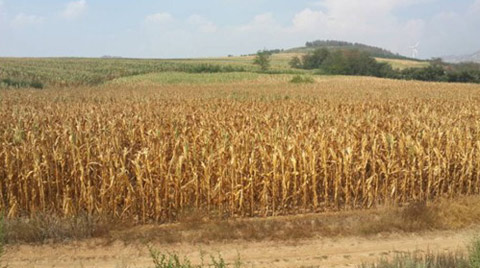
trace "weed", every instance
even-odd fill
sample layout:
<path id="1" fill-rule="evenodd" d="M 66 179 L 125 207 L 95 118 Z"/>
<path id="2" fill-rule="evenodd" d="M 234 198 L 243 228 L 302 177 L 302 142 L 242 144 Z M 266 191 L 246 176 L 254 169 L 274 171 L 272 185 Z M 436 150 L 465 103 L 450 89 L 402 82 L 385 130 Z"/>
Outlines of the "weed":
<path id="1" fill-rule="evenodd" d="M 0 268 L 6 268 L 7 266 L 2 263 L 1 259 L 5 252 L 4 246 L 5 244 L 5 235 L 4 218 L 3 213 L 0 213 Z"/>
<path id="2" fill-rule="evenodd" d="M 472 243 L 469 248 L 469 263 L 471 267 L 475 267 L 476 268 L 480 267 L 480 237 L 477 237 Z"/>
<path id="3" fill-rule="evenodd" d="M 204 252 L 200 251 L 201 265 L 193 265 L 190 260 L 186 256 L 182 259 L 178 254 L 174 253 L 162 253 L 150 246 L 147 246 L 151 257 L 154 264 L 154 268 L 201 268 L 205 267 L 220 268 L 226 268 L 231 267 L 236 268 L 240 268 L 242 265 L 239 255 L 233 266 L 229 266 L 219 252 L 218 258 L 210 254 L 211 263 L 207 265 L 204 262 Z"/>
<path id="4" fill-rule="evenodd" d="M 444 253 L 438 254 L 428 253 L 424 254 L 418 253 L 397 253 L 394 258 L 390 260 L 384 258 L 374 264 L 363 264 L 358 268 L 480 268 L 480 240 L 476 239 L 469 248 L 469 255 L 467 256 L 460 253 Z"/>

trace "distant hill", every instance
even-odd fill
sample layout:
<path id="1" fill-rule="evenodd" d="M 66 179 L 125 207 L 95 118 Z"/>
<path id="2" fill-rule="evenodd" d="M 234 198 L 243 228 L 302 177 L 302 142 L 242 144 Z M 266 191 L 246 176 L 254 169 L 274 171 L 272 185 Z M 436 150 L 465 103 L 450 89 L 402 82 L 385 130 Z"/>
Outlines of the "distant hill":
<path id="1" fill-rule="evenodd" d="M 304 47 L 294 48 L 286 50 L 284 52 L 295 52 L 299 53 L 312 51 L 312 50 L 320 48 L 326 48 L 332 50 L 357 50 L 369 53 L 373 57 L 385 58 L 402 59 L 409 59 L 409 58 L 390 51 L 382 48 L 367 45 L 359 43 L 352 43 L 343 41 L 331 40 L 316 40 L 318 41 L 307 42 Z"/>
<path id="2" fill-rule="evenodd" d="M 480 63 L 480 51 L 477 52 L 469 55 L 455 56 L 447 56 L 441 58 L 446 62 L 454 63 L 469 62 L 473 62 Z"/>

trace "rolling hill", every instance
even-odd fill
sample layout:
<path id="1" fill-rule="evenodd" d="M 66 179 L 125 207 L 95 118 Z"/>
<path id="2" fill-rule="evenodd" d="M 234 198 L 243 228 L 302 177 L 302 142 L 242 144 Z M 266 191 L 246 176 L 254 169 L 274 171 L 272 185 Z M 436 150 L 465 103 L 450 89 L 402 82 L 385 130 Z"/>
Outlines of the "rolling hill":
<path id="1" fill-rule="evenodd" d="M 331 40 L 316 40 L 318 41 L 306 42 L 305 47 L 299 47 L 286 50 L 285 52 L 305 53 L 319 48 L 325 48 L 331 50 L 357 50 L 369 53 L 371 56 L 381 58 L 404 59 L 409 59 L 409 58 L 390 51 L 385 49 L 360 43 L 352 43 L 343 41 Z"/>

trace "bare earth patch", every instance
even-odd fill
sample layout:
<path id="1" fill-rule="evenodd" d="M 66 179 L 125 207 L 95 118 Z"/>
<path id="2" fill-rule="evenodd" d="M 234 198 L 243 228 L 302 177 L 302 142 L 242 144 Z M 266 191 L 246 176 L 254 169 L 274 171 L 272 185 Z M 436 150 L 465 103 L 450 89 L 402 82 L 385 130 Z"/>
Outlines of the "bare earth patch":
<path id="1" fill-rule="evenodd" d="M 195 264 L 199 264 L 202 253 L 208 262 L 210 255 L 216 256 L 220 255 L 231 264 L 240 257 L 244 267 L 354 267 L 364 262 L 372 262 L 383 257 L 389 257 L 401 252 L 429 251 L 434 252 L 451 252 L 464 251 L 468 244 L 480 229 L 468 229 L 460 231 L 439 231 L 412 235 L 398 234 L 380 235 L 365 237 L 322 238 L 307 239 L 300 241 L 280 241 L 257 242 L 235 241 L 224 243 L 205 243 L 149 244 L 163 252 L 175 252 L 182 256 L 186 256 Z M 36 246 L 32 245 L 26 245 L 8 246 L 6 254 L 2 260 L 10 267 L 107 267 L 153 267 L 148 251 L 147 246 L 139 242 L 125 244 L 121 242 L 108 243 L 101 239 L 93 239 L 80 242 Z"/>

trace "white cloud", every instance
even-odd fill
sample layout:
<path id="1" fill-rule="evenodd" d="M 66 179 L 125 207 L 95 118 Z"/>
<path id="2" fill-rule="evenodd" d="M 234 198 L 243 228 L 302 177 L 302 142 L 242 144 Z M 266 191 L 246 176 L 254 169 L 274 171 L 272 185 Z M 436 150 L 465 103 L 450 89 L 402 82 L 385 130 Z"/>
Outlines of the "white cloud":
<path id="1" fill-rule="evenodd" d="M 472 6 L 471 11 L 474 13 L 480 13 L 480 0 L 476 0 Z"/>
<path id="2" fill-rule="evenodd" d="M 4 6 L 4 2 L 1 0 L 0 1 L 0 21 L 4 20 L 6 17 L 6 12 Z"/>
<path id="3" fill-rule="evenodd" d="M 327 25 L 329 19 L 327 15 L 321 11 L 316 11 L 312 10 L 308 8 L 296 14 L 295 15 L 292 21 L 293 27 L 294 28 L 301 31 L 302 30 L 310 31 L 319 30 L 317 26 L 323 25 Z"/>
<path id="4" fill-rule="evenodd" d="M 43 23 L 44 22 L 44 18 L 39 16 L 33 15 L 28 15 L 23 13 L 19 13 L 21 14 L 16 15 L 14 19 L 11 22 L 11 26 L 16 27 L 21 27 L 34 25 L 38 25 Z"/>
<path id="5" fill-rule="evenodd" d="M 311 4 L 311 8 L 307 8 L 295 14 L 292 21 L 289 31 L 306 40 L 304 41 L 315 39 L 335 39 L 365 43 L 373 45 L 385 47 L 388 49 L 405 54 L 409 54 L 408 45 L 416 42 L 425 30 L 425 22 L 419 19 L 402 20 L 397 17 L 394 12 L 398 7 L 407 7 L 433 0 L 358 0 L 323 0 Z"/>
<path id="6" fill-rule="evenodd" d="M 276 28 L 279 28 L 280 26 L 275 19 L 272 13 L 268 12 L 270 13 L 266 13 L 260 14 L 254 17 L 252 21 L 251 21 L 247 24 L 237 27 L 237 29 L 244 32 L 249 31 L 263 31 L 268 30 L 266 31 L 271 31 Z"/>
<path id="7" fill-rule="evenodd" d="M 78 18 L 85 13 L 88 7 L 86 0 L 81 0 L 77 1 L 69 2 L 66 6 L 62 13 L 62 17 L 66 18 L 67 19 L 74 19 Z"/>
<path id="8" fill-rule="evenodd" d="M 446 12 L 441 12 L 428 21 L 426 27 L 428 30 L 423 37 L 425 46 L 430 50 L 431 54 L 439 56 L 457 54 L 455 55 L 465 54 L 469 54 L 479 50 L 480 46 L 480 39 L 478 38 L 480 26 L 480 13 L 476 13 L 472 6 L 464 13 L 458 13 L 450 11 Z"/>
<path id="9" fill-rule="evenodd" d="M 472 15 L 480 5 L 480 0 L 476 0 L 474 5 L 461 13 L 446 13 L 431 17 L 409 18 L 397 15 L 398 9 L 409 10 L 415 8 L 424 8 L 423 4 L 438 0 L 322 0 L 311 4 L 306 8 L 297 12 L 285 23 L 276 20 L 273 13 L 258 14 L 242 25 L 217 26 L 207 18 L 199 15 L 193 15 L 184 20 L 176 19 L 168 13 L 158 13 L 147 16 L 144 20 L 144 27 L 141 33 L 147 41 L 140 45 L 142 53 L 163 57 L 182 57 L 209 56 L 248 53 L 264 48 L 288 48 L 302 45 L 307 41 L 319 39 L 333 39 L 364 43 L 385 48 L 406 55 L 411 55 L 410 45 L 420 42 L 419 55 L 424 58 L 443 55 L 447 51 L 466 51 L 476 46 L 480 48 L 480 39 L 473 37 L 480 27 L 480 16 Z M 459 40 L 465 40 L 459 44 Z"/>
<path id="10" fill-rule="evenodd" d="M 187 19 L 187 23 L 196 27 L 200 32 L 205 33 L 213 33 L 217 31 L 217 27 L 214 23 L 203 17 L 199 15 L 192 15 Z"/>
<path id="11" fill-rule="evenodd" d="M 171 14 L 164 12 L 160 12 L 162 13 L 157 13 L 149 15 L 144 19 L 145 23 L 150 24 L 165 24 L 172 23 L 174 20 L 173 16 Z"/>

